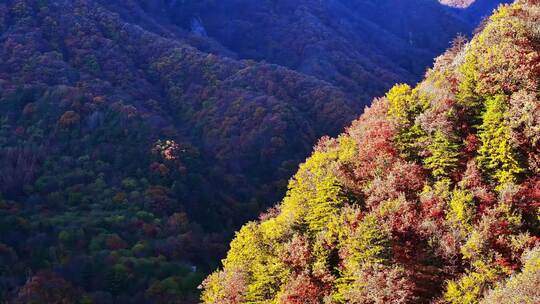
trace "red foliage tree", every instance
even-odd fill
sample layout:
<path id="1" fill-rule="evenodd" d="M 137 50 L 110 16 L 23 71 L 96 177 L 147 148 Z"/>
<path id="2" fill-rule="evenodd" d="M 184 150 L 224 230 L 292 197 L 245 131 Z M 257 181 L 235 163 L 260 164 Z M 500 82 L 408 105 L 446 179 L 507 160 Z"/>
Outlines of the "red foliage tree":
<path id="1" fill-rule="evenodd" d="M 540 206 L 540 177 L 533 177 L 526 180 L 521 186 L 518 192 L 515 196 L 515 205 L 519 208 L 524 212 L 529 213 L 535 213 L 539 210 Z"/>
<path id="2" fill-rule="evenodd" d="M 48 271 L 44 271 L 38 273 L 30 278 L 23 287 L 19 290 L 16 298 L 14 302 L 17 304 L 42 303 L 69 304 L 73 304 L 77 303 L 81 296 L 81 292 L 74 288 L 70 283 L 66 281 L 60 276 L 53 272 Z"/>
<path id="3" fill-rule="evenodd" d="M 386 99 L 382 98 L 374 101 L 371 107 L 365 109 L 365 113 L 357 120 L 353 122 L 351 127 L 346 132 L 357 142 L 358 148 L 358 157 L 357 166 L 355 170 L 355 177 L 362 183 L 379 175 L 384 175 L 386 170 L 397 157 L 398 153 L 393 143 L 394 136 L 396 136 L 396 131 L 391 122 L 387 119 L 388 103 Z"/>
<path id="4" fill-rule="evenodd" d="M 281 297 L 280 302 L 282 304 L 317 304 L 321 302 L 322 294 L 323 291 L 318 283 L 309 276 L 304 274 L 300 274 L 289 281 L 285 289 L 286 290 L 285 294 Z"/>

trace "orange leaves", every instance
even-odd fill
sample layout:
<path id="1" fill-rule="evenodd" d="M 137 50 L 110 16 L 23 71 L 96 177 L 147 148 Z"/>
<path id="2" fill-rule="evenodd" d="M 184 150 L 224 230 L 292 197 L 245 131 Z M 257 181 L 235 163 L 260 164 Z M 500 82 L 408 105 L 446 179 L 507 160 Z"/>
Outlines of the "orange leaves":
<path id="1" fill-rule="evenodd" d="M 81 118 L 79 114 L 77 112 L 69 110 L 64 113 L 60 118 L 58 122 L 59 125 L 64 128 L 68 128 L 78 124 L 79 123 Z"/>
<path id="2" fill-rule="evenodd" d="M 169 140 L 161 141 L 161 140 L 157 142 L 152 150 L 153 153 L 161 155 L 165 160 L 170 160 L 168 161 L 176 160 L 180 151 L 179 150 L 179 145 L 173 140 Z"/>

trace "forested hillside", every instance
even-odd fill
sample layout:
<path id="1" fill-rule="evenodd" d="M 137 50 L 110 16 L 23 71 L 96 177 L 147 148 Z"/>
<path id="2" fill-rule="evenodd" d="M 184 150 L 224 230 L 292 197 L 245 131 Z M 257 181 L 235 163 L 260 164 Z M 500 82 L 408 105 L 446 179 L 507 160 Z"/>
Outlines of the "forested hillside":
<path id="1" fill-rule="evenodd" d="M 458 38 L 449 50 L 438 58 L 424 80 L 415 87 L 404 84 L 396 85 L 383 97 L 378 99 L 341 135 L 335 138 L 323 137 L 313 153 L 289 182 L 289 190 L 282 202 L 242 228 L 232 242 L 222 269 L 209 276 L 204 283 L 203 302 L 208 303 L 534 303 L 540 303 L 540 153 L 539 147 L 540 111 L 539 91 L 540 67 L 540 2 L 532 0 L 520 0 L 513 4 L 500 7 L 470 42 Z"/>
<path id="2" fill-rule="evenodd" d="M 95 302 L 143 303 L 147 298 L 168 303 L 167 296 L 186 302 L 186 296 L 192 297 L 204 275 L 224 254 L 232 231 L 272 203 L 285 187 L 287 179 L 318 137 L 328 133 L 338 133 L 358 109 L 358 104 L 332 85 L 278 66 L 250 61 L 239 61 L 201 52 L 164 31 L 146 31 L 136 24 L 129 23 L 97 1 L 44 1 L 18 0 L 0 4 L 0 27 L 2 34 L 0 53 L 0 257 L 0 290 L 3 295 L 16 291 L 28 278 L 42 270 L 51 270 L 78 289 L 96 293 Z"/>
<path id="3" fill-rule="evenodd" d="M 0 302 L 19 303 L 196 303 L 200 299 L 197 287 L 225 255 L 233 232 L 283 197 L 289 179 L 321 135 L 336 135 L 359 114 L 372 97 L 381 94 L 397 81 L 413 82 L 421 76 L 435 54 L 459 32 L 470 33 L 479 17 L 468 17 L 435 1 L 277 1 L 45 0 L 0 0 Z"/>
<path id="4" fill-rule="evenodd" d="M 191 32 L 191 42 L 203 50 L 213 49 L 209 39 L 220 43 L 226 50 L 214 50 L 229 56 L 278 64 L 331 83 L 343 89 L 364 104 L 369 103 L 373 97 L 381 94 L 397 82 L 413 83 L 420 80 L 426 68 L 432 64 L 432 60 L 449 46 L 449 42 L 459 33 L 468 34 L 478 25 L 482 17 L 488 16 L 501 0 L 482 0 L 471 9 L 454 10 L 440 4 L 434 0 L 359 0 L 320 1 L 316 0 L 230 0 L 226 1 L 200 0 L 171 1 L 165 0 L 140 0 L 142 7 L 153 14 Z"/>

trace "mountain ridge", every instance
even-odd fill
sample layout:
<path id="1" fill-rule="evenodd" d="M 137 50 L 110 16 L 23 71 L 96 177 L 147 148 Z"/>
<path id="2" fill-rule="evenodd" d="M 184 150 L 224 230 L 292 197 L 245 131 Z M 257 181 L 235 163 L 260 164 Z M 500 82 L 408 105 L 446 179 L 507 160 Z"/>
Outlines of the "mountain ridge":
<path id="1" fill-rule="evenodd" d="M 234 1 L 217 3 L 214 28 L 203 15 L 194 24 L 190 9 L 204 9 L 210 2 L 192 1 L 173 2 L 81 0 L 71 1 L 10 0 L 0 3 L 0 230 L 0 297 L 16 303 L 41 302 L 148 303 L 198 303 L 197 285 L 225 254 L 234 230 L 282 197 L 288 179 L 321 135 L 336 135 L 360 112 L 374 94 L 379 94 L 398 78 L 414 82 L 431 60 L 433 45 L 444 45 L 459 30 L 473 26 L 438 7 L 417 0 L 418 10 L 440 16 L 449 23 L 445 29 L 435 17 L 436 30 L 428 33 L 425 25 L 415 27 L 422 14 L 413 16 L 414 22 L 382 30 L 380 25 L 385 19 L 369 20 L 357 12 L 370 5 L 372 12 L 381 12 L 378 2 L 351 2 L 277 1 L 274 13 L 265 1 Z M 403 10 L 389 11 L 385 18 L 405 21 L 403 13 L 415 11 L 401 2 Z M 222 10 L 248 3 L 244 9 L 228 20 Z M 346 42 L 357 30 L 365 28 L 355 43 Z M 405 30 L 414 31 L 413 46 Z M 416 50 L 414 43 L 424 46 L 432 51 Z M 235 38 L 223 43 L 230 30 Z M 382 51 L 372 46 L 374 35 Z M 224 34 L 214 31 L 226 23 Z M 186 18 L 172 14 L 186 11 Z M 342 27 L 339 17 L 347 11 Z M 415 54 L 403 54 L 401 47 Z M 384 36 L 393 44 L 386 47 Z M 392 56 L 380 55 L 390 49 Z M 290 52 L 291 65 L 286 68 Z"/>
<path id="2" fill-rule="evenodd" d="M 204 280 L 202 302 L 207 303 L 495 303 L 539 302 L 540 294 L 536 287 L 540 279 L 540 244 L 539 163 L 538 134 L 540 57 L 540 36 L 537 29 L 540 18 L 539 2 L 526 0 L 500 6 L 471 40 L 457 39 L 449 50 L 437 58 L 434 66 L 416 87 L 398 83 L 383 97 L 376 99 L 344 133 L 335 138 L 323 137 L 290 181 L 288 191 L 283 200 L 256 221 L 249 222 L 238 231 L 221 268 Z"/>

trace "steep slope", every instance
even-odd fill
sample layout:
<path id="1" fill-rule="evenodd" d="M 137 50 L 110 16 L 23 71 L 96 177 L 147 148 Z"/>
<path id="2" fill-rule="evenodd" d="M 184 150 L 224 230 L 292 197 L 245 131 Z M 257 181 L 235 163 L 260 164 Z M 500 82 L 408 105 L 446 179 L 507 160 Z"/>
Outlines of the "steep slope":
<path id="1" fill-rule="evenodd" d="M 281 203 L 261 216 L 260 220 L 247 224 L 236 234 L 222 268 L 206 279 L 202 300 L 208 303 L 538 303 L 540 295 L 534 286 L 540 277 L 540 199 L 538 130 L 540 121 L 539 81 L 540 77 L 540 3 L 525 0 L 499 8 L 470 43 L 456 39 L 454 46 L 436 60 L 435 66 L 418 86 L 396 85 L 382 98 L 377 99 L 345 133 L 334 139 L 325 136 L 289 183 L 289 191 Z"/>
<path id="2" fill-rule="evenodd" d="M 239 61 L 201 52 L 176 37 L 175 32 L 146 20 L 134 25 L 98 1 L 50 1 L 16 0 L 0 4 L 0 220 L 0 288 L 2 296 L 23 284 L 26 277 L 40 270 L 52 269 L 78 288 L 97 294 L 97 303 L 106 303 L 109 296 L 122 303 L 142 303 L 172 293 L 181 301 L 193 296 L 204 272 L 224 254 L 224 244 L 238 225 L 250 219 L 282 193 L 287 178 L 320 135 L 337 132 L 359 109 L 357 103 L 332 85 L 278 66 L 250 61 Z M 191 271 L 195 265 L 200 271 Z"/>
<path id="3" fill-rule="evenodd" d="M 469 27 L 432 2 L 416 1 L 411 5 L 401 2 L 395 8 L 390 2 L 314 1 L 277 1 L 273 12 L 266 1 L 221 1 L 207 17 L 178 19 L 176 13 L 209 7 L 206 1 L 10 0 L 0 2 L 0 296 L 16 302 L 173 303 L 198 302 L 196 287 L 226 252 L 225 246 L 236 228 L 282 197 L 287 180 L 321 135 L 335 135 L 358 113 L 371 95 L 381 93 L 393 80 L 415 81 L 430 59 L 433 45 L 443 46 L 456 32 Z M 233 16 L 234 40 L 218 30 L 226 16 Z M 190 23 L 186 28 L 178 25 L 184 19 Z M 368 8 L 368 14 L 357 15 Z"/>

